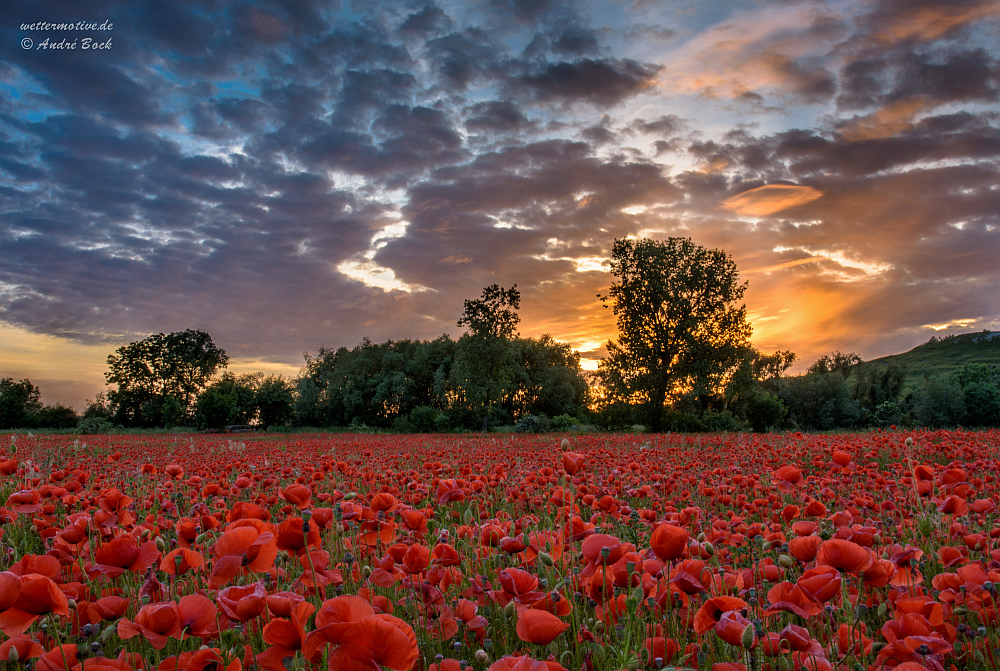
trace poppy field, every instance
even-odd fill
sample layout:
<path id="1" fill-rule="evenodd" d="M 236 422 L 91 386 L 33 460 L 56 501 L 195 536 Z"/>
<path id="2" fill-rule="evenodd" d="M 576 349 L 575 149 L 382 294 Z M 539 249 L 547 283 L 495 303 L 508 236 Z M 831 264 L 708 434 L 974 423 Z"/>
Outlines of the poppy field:
<path id="1" fill-rule="evenodd" d="M 1000 581 L 1000 523 L 997 516 L 1000 431 L 931 431 L 828 435 L 420 435 L 215 435 L 13 436 L 0 449 L 0 657 L 3 669 L 166 670 L 327 669 L 334 671 L 601 671 L 678 668 L 726 671 L 985 669 L 1000 667 L 997 586 Z"/>

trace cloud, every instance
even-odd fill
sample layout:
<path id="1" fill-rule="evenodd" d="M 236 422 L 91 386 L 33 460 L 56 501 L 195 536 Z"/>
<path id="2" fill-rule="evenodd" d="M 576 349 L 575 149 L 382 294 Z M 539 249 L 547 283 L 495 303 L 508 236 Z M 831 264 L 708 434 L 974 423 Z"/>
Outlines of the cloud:
<path id="1" fill-rule="evenodd" d="M 819 190 L 812 187 L 795 185 L 774 184 L 758 187 L 728 198 L 721 202 L 722 207 L 737 214 L 748 216 L 766 217 L 781 211 L 811 202 L 822 197 L 823 193 Z"/>

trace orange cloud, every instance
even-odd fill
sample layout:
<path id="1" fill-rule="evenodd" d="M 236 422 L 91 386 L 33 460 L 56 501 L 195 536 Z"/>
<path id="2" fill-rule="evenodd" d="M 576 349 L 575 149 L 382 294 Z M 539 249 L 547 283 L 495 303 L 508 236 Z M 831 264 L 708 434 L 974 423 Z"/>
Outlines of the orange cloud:
<path id="1" fill-rule="evenodd" d="M 896 16 L 893 22 L 874 35 L 876 40 L 884 44 L 892 44 L 907 40 L 915 39 L 929 41 L 940 39 L 953 30 L 962 26 L 1000 15 L 1000 4 L 993 2 L 984 2 L 983 4 L 964 7 L 943 5 L 925 8 L 918 8 L 910 12 L 903 12 Z"/>
<path id="2" fill-rule="evenodd" d="M 747 274 L 766 273 L 807 264 L 818 262 L 826 260 L 826 258 L 821 256 L 815 256 L 806 258 L 792 260 L 769 266 L 741 271 L 743 275 Z"/>
<path id="3" fill-rule="evenodd" d="M 890 137 L 910 129 L 913 124 L 913 118 L 928 106 L 928 102 L 918 98 L 912 98 L 891 103 L 879 109 L 871 115 L 855 117 L 841 129 L 841 136 L 848 141 L 864 141 L 880 139 Z"/>
<path id="4" fill-rule="evenodd" d="M 723 208 L 740 215 L 764 217 L 789 208 L 805 204 L 822 197 L 823 193 L 817 189 L 807 186 L 774 184 L 756 188 L 726 199 L 720 203 Z"/>

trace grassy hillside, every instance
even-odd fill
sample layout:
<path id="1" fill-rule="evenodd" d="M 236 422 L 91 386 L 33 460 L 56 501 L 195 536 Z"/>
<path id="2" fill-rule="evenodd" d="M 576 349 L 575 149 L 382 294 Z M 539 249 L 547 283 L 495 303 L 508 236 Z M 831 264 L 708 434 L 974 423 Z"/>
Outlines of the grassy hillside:
<path id="1" fill-rule="evenodd" d="M 983 331 L 981 332 L 952 335 L 939 339 L 933 339 L 907 352 L 873 359 L 872 362 L 885 363 L 895 362 L 907 367 L 907 387 L 915 378 L 940 373 L 951 373 L 967 363 L 1000 364 L 1000 331 Z"/>

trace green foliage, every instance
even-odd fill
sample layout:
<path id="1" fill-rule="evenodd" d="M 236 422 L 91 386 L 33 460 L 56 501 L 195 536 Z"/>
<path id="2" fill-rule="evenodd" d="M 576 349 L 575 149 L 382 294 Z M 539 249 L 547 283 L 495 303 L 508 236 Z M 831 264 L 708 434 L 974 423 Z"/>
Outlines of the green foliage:
<path id="1" fill-rule="evenodd" d="M 611 270 L 617 280 L 602 301 L 612 301 L 618 324 L 619 341 L 608 343 L 609 357 L 601 363 L 601 382 L 609 401 L 642 405 L 644 418 L 655 431 L 664 427 L 664 409 L 686 393 L 698 398 L 710 397 L 720 392 L 748 346 L 751 329 L 746 320 L 746 306 L 738 304 L 746 290 L 746 283 L 740 283 L 735 264 L 723 250 L 709 250 L 683 238 L 670 238 L 664 242 L 649 240 L 616 240 L 613 248 Z"/>
<path id="2" fill-rule="evenodd" d="M 509 289 L 504 289 L 496 284 L 484 288 L 480 299 L 464 301 L 464 315 L 457 321 L 457 326 L 467 326 L 470 330 L 459 342 L 459 349 L 453 376 L 461 395 L 483 418 L 482 431 L 488 430 L 490 416 L 495 413 L 495 405 L 504 396 L 510 393 L 513 383 L 516 353 L 512 343 L 520 319 L 516 312 L 520 303 L 520 295 L 515 285 Z"/>
<path id="3" fill-rule="evenodd" d="M 98 416 L 89 416 L 80 420 L 77 425 L 77 431 L 81 434 L 85 435 L 106 434 L 113 430 L 113 425 L 108 419 Z"/>
<path id="4" fill-rule="evenodd" d="M 887 364 L 875 363 L 863 363 L 854 367 L 852 397 L 859 403 L 860 423 L 866 426 L 885 426 L 898 423 L 898 419 L 892 419 L 894 404 L 898 411 L 898 404 L 906 376 L 906 369 L 896 361 Z"/>
<path id="5" fill-rule="evenodd" d="M 221 429 L 228 425 L 247 424 L 257 424 L 263 426 L 275 426 L 285 421 L 291 415 L 292 401 L 291 385 L 278 376 L 265 377 L 262 373 L 251 373 L 238 376 L 226 372 L 222 378 L 211 385 L 200 395 L 196 404 L 195 420 L 198 427 L 204 429 Z"/>
<path id="6" fill-rule="evenodd" d="M 807 374 L 815 374 L 840 373 L 842 377 L 846 380 L 850 374 L 852 368 L 862 363 L 861 357 L 855 353 L 845 354 L 837 351 L 829 355 L 823 355 L 807 369 Z"/>
<path id="7" fill-rule="evenodd" d="M 929 341 L 906 352 L 873 360 L 873 364 L 895 362 L 905 367 L 908 372 L 904 385 L 904 393 L 914 391 L 923 384 L 924 380 L 937 374 L 954 374 L 967 364 L 982 364 L 995 366 L 1000 364 L 1000 332 L 984 331 L 980 332 L 952 335 L 943 338 L 933 337 Z"/>
<path id="8" fill-rule="evenodd" d="M 153 334 L 144 339 L 119 348 L 107 358 L 110 369 L 105 375 L 106 381 L 118 387 L 108 393 L 108 401 L 113 409 L 116 422 L 129 426 L 163 426 L 169 421 L 179 422 L 187 418 L 198 396 L 218 369 L 226 366 L 228 358 L 224 350 L 217 347 L 207 333 L 189 329 L 183 332 Z M 176 406 L 167 397 L 173 397 L 180 405 L 181 411 L 179 419 Z"/>
<path id="9" fill-rule="evenodd" d="M 924 385 L 915 392 L 911 401 L 913 417 L 918 425 L 933 428 L 956 426 L 962 423 L 966 411 L 964 394 L 961 386 L 954 376 L 946 374 L 938 374 L 926 378 Z"/>
<path id="10" fill-rule="evenodd" d="M 857 401 L 851 398 L 851 390 L 840 371 L 821 374 L 813 374 L 788 379 L 778 396 L 789 409 L 789 417 L 794 424 L 800 428 L 808 430 L 829 430 L 837 428 L 852 428 L 860 418 L 860 407 Z"/>
<path id="11" fill-rule="evenodd" d="M 34 418 L 42 408 L 40 400 L 40 390 L 27 379 L 15 382 L 11 377 L 0 379 L 0 429 L 28 428 L 32 426 Z"/>
<path id="12" fill-rule="evenodd" d="M 514 427 L 515 432 L 522 433 L 537 433 L 543 431 L 543 424 L 540 418 L 530 414 L 525 414 L 517 421 Z"/>
<path id="13" fill-rule="evenodd" d="M 31 419 L 31 424 L 33 428 L 47 429 L 70 429 L 76 427 L 80 418 L 71 407 L 66 407 L 59 404 L 53 406 L 45 406 L 36 413 Z"/>
<path id="14" fill-rule="evenodd" d="M 580 423 L 577 418 L 569 414 L 562 414 L 552 418 L 551 423 L 553 431 L 564 432 L 574 430 L 578 427 Z"/>
<path id="15" fill-rule="evenodd" d="M 284 426 L 291 420 L 294 400 L 294 388 L 291 382 L 277 375 L 266 376 L 257 376 L 253 402 L 257 412 L 257 422 L 264 427 Z"/>
<path id="16" fill-rule="evenodd" d="M 435 422 L 440 411 L 434 407 L 428 406 L 419 406 L 410 411 L 409 420 L 412 431 L 423 433 L 433 433 L 436 429 Z"/>
<path id="17" fill-rule="evenodd" d="M 776 394 L 758 387 L 745 397 L 744 417 L 754 432 L 761 433 L 777 429 L 782 423 L 788 413 L 788 409 Z"/>

